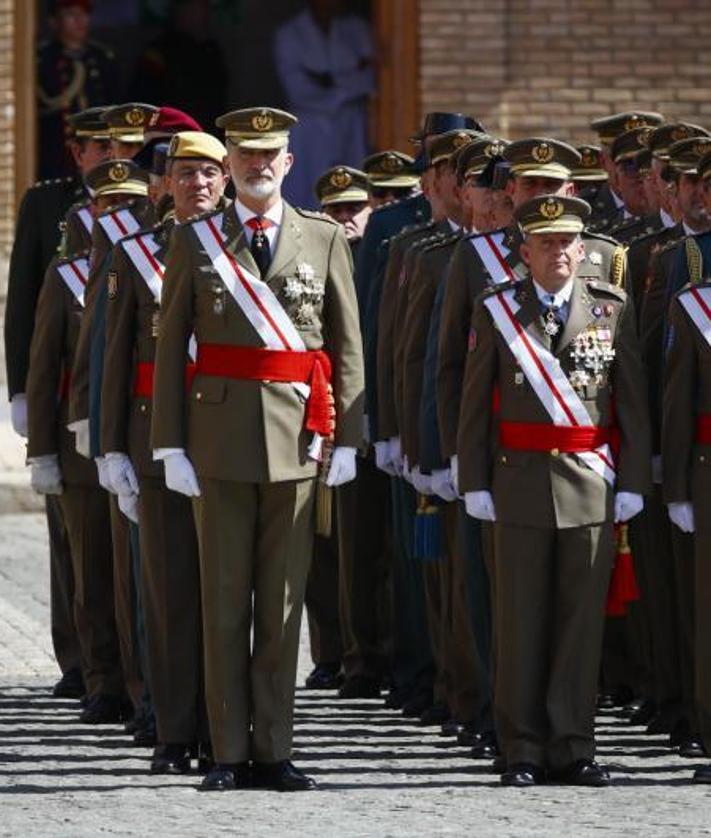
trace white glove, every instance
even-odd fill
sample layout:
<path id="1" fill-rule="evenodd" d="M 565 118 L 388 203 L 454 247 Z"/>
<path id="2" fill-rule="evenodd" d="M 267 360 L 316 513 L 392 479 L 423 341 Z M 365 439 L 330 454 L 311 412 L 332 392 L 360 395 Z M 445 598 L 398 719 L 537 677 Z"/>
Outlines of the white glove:
<path id="1" fill-rule="evenodd" d="M 379 441 L 374 444 L 376 467 L 380 470 L 392 476 L 397 476 L 393 465 L 390 459 L 390 446 L 389 441 Z"/>
<path id="2" fill-rule="evenodd" d="M 85 418 L 71 423 L 66 427 L 75 434 L 75 448 L 80 455 L 86 458 L 90 458 L 90 440 L 89 419 Z"/>
<path id="3" fill-rule="evenodd" d="M 432 475 L 426 475 L 422 474 L 419 466 L 416 466 L 411 472 L 411 480 L 412 484 L 418 493 L 424 495 L 429 495 L 433 493 L 432 482 Z"/>
<path id="4" fill-rule="evenodd" d="M 185 495 L 189 497 L 195 497 L 200 496 L 200 490 L 196 474 L 191 462 L 184 453 L 174 453 L 168 455 L 164 458 L 165 478 L 165 482 L 168 489 Z"/>
<path id="5" fill-rule="evenodd" d="M 662 484 L 662 459 L 660 455 L 655 455 L 652 459 L 652 479 L 654 484 Z"/>
<path id="6" fill-rule="evenodd" d="M 120 510 L 128 519 L 136 524 L 139 524 L 138 511 L 138 495 L 133 493 L 119 493 L 118 498 L 118 506 Z"/>
<path id="7" fill-rule="evenodd" d="M 96 457 L 94 460 L 97 468 L 98 476 L 98 480 L 101 487 L 112 494 L 117 494 L 111 482 L 108 463 L 105 457 Z"/>
<path id="8" fill-rule="evenodd" d="M 450 459 L 451 482 L 458 497 L 459 495 L 459 480 L 458 459 L 458 455 L 453 455 Z"/>
<path id="9" fill-rule="evenodd" d="M 685 533 L 693 533 L 695 530 L 695 523 L 693 505 L 689 502 L 674 502 L 668 504 L 668 512 L 670 520 L 680 529 Z"/>
<path id="10" fill-rule="evenodd" d="M 10 404 L 11 422 L 13 430 L 20 436 L 25 438 L 28 436 L 27 407 L 26 395 L 22 392 L 13 396 Z"/>
<path id="11" fill-rule="evenodd" d="M 58 462 L 58 457 L 55 453 L 50 455 L 45 455 L 34 458 L 30 461 L 31 471 L 31 485 L 33 490 L 41 494 L 46 494 L 57 495 L 62 494 L 63 490 L 62 477 Z"/>
<path id="12" fill-rule="evenodd" d="M 356 476 L 356 447 L 339 446 L 333 449 L 330 466 L 327 477 L 325 482 L 327 486 L 332 487 L 338 486 L 353 480 Z"/>
<path id="13" fill-rule="evenodd" d="M 641 494 L 625 492 L 621 491 L 616 494 L 615 499 L 614 519 L 616 523 L 623 523 L 634 517 L 641 512 L 644 506 L 644 500 Z"/>
<path id="14" fill-rule="evenodd" d="M 450 467 L 433 471 L 431 478 L 431 492 L 437 495 L 443 500 L 447 502 L 453 501 L 457 498 L 458 494 L 452 480 L 452 475 Z"/>
<path id="15" fill-rule="evenodd" d="M 105 455 L 108 469 L 108 479 L 113 491 L 119 495 L 137 495 L 139 490 L 137 477 L 129 457 L 125 454 L 120 452 L 110 452 Z"/>
<path id="16" fill-rule="evenodd" d="M 466 492 L 464 496 L 466 512 L 472 517 L 486 521 L 496 521 L 493 499 L 490 492 L 485 491 Z"/>
<path id="17" fill-rule="evenodd" d="M 403 469 L 404 463 L 402 454 L 400 437 L 392 437 L 388 440 L 389 450 L 389 458 L 396 476 L 403 476 Z"/>

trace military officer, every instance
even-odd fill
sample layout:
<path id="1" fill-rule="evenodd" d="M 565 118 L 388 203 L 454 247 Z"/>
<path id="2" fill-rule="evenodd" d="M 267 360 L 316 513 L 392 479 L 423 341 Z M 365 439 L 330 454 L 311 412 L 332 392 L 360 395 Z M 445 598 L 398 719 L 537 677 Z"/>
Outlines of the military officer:
<path id="1" fill-rule="evenodd" d="M 600 146 L 584 144 L 576 147 L 581 157 L 579 166 L 571 171 L 571 177 L 576 186 L 576 195 L 589 202 L 593 201 L 601 187 L 608 181 L 608 174 L 602 164 Z"/>
<path id="2" fill-rule="evenodd" d="M 152 461 L 149 442 L 155 346 L 159 323 L 165 256 L 173 227 L 200 212 L 213 209 L 221 203 L 227 177 L 222 165 L 227 151 L 218 139 L 200 132 L 176 133 L 167 151 L 167 178 L 172 207 L 156 227 L 125 238 L 114 248 L 110 273 L 117 278 L 108 292 L 105 367 L 101 405 L 101 447 L 108 464 L 110 483 L 121 495 L 137 502 L 140 543 L 141 599 L 146 622 L 148 679 L 150 685 L 159 743 L 150 766 L 153 773 L 185 773 L 190 768 L 190 747 L 208 740 L 203 695 L 199 569 L 196 536 L 189 499 L 165 488 L 161 465 Z"/>
<path id="3" fill-rule="evenodd" d="M 589 225 L 590 229 L 604 231 L 613 224 L 621 220 L 623 212 L 623 200 L 620 195 L 617 180 L 617 172 L 610 156 L 610 148 L 615 139 L 621 134 L 632 129 L 659 126 L 664 120 L 662 115 L 655 112 L 633 111 L 613 114 L 592 121 L 590 128 L 597 133 L 601 150 L 600 160 L 608 175 L 608 183 L 599 189 L 592 206 L 592 213 Z"/>
<path id="4" fill-rule="evenodd" d="M 507 767 L 501 779 L 505 785 L 526 786 L 542 782 L 546 775 L 564 782 L 593 786 L 608 785 L 609 773 L 594 761 L 594 712 L 604 619 L 604 606 L 615 548 L 613 523 L 627 520 L 640 512 L 649 481 L 649 432 L 633 312 L 624 291 L 600 280 L 583 278 L 578 271 L 586 251 L 580 235 L 591 207 L 579 199 L 555 194 L 536 198 L 519 205 L 515 214 L 525 236 L 520 252 L 531 273 L 523 282 L 505 282 L 482 296 L 472 318 L 458 438 L 459 482 L 470 515 L 494 522 L 497 638 L 495 706 L 498 734 Z M 493 389 L 499 391 L 498 442 L 491 447 Z M 619 432 L 619 450 L 614 456 L 611 449 L 613 421 Z"/>
<path id="5" fill-rule="evenodd" d="M 354 252 L 363 235 L 371 209 L 368 190 L 368 178 L 365 172 L 345 166 L 336 166 L 324 173 L 316 183 L 316 195 L 323 212 L 341 224 Z"/>
<path id="6" fill-rule="evenodd" d="M 148 132 L 157 127 L 161 118 L 161 108 L 150 104 L 130 102 L 116 105 L 106 109 L 103 114 L 103 119 L 108 123 L 112 150 L 112 157 L 116 159 L 131 159 L 142 149 Z"/>
<path id="7" fill-rule="evenodd" d="M 368 156 L 361 165 L 362 171 L 367 175 L 370 201 L 373 208 L 408 197 L 419 187 L 419 176 L 414 167 L 415 161 L 411 156 L 395 150 L 386 150 Z"/>
<path id="8" fill-rule="evenodd" d="M 203 790 L 220 790 L 249 784 L 287 791 L 312 789 L 316 784 L 290 763 L 295 676 L 302 605 L 312 546 L 315 484 L 320 446 L 334 433 L 326 484 L 334 486 L 355 477 L 355 450 L 361 439 L 363 400 L 361 340 L 347 239 L 331 219 L 288 206 L 281 198 L 281 184 L 292 163 L 287 140 L 294 116 L 268 107 L 226 113 L 217 123 L 225 132 L 236 199 L 226 210 L 207 214 L 174 229 L 167 258 L 164 300 L 157 347 L 152 434 L 154 457 L 164 459 L 166 486 L 195 498 L 195 516 L 200 549 L 207 704 L 215 766 L 202 783 Z M 185 353 L 191 333 L 197 337 L 197 373 L 187 399 L 185 391 Z M 329 378 L 335 399 L 335 430 L 328 402 Z"/>
<path id="9" fill-rule="evenodd" d="M 35 309 L 46 270 L 59 245 L 66 214 L 72 204 L 85 198 L 83 175 L 107 157 L 105 138 L 96 139 L 83 133 L 86 122 L 93 123 L 93 115 L 88 111 L 73 117 L 75 136 L 71 138 L 69 146 L 78 170 L 74 177 L 40 182 L 27 191 L 20 204 L 9 268 L 4 328 L 6 371 L 13 429 L 21 436 L 27 436 L 26 380 L 29 362 L 29 350 L 34 327 Z M 54 690 L 57 697 L 80 697 L 83 693 L 79 660 L 79 650 L 73 618 L 73 574 L 66 533 L 58 501 L 53 495 L 46 495 L 46 508 L 50 546 L 51 625 L 54 650 L 62 675 Z"/>

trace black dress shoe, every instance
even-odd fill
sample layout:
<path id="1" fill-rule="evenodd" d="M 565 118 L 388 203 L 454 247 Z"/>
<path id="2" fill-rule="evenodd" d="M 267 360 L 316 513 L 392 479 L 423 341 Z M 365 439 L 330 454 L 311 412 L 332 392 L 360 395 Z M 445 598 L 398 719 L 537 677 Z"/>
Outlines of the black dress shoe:
<path id="1" fill-rule="evenodd" d="M 255 763 L 253 767 L 253 780 L 255 788 L 263 788 L 285 792 L 306 791 L 316 789 L 317 785 L 314 780 L 295 767 L 291 761 L 285 760 L 274 763 Z"/>
<path id="2" fill-rule="evenodd" d="M 687 758 L 699 758 L 707 755 L 702 739 L 697 736 L 690 736 L 679 745 L 679 756 Z"/>
<path id="3" fill-rule="evenodd" d="M 341 668 L 340 663 L 322 663 L 316 665 L 305 681 L 305 688 L 313 690 L 329 690 L 339 688 L 342 682 Z"/>
<path id="4" fill-rule="evenodd" d="M 549 777 L 557 782 L 568 785 L 573 785 L 593 787 L 604 787 L 610 785 L 610 776 L 607 770 L 591 759 L 581 759 L 564 768 L 549 772 Z"/>
<path id="5" fill-rule="evenodd" d="M 73 668 L 64 673 L 54 686 L 52 692 L 53 698 L 72 699 L 80 699 L 85 693 L 85 688 L 81 671 L 79 668 Z"/>
<path id="6" fill-rule="evenodd" d="M 394 687 L 389 692 L 384 702 L 384 707 L 387 709 L 401 710 L 410 698 L 411 694 L 409 690 Z"/>
<path id="7" fill-rule="evenodd" d="M 164 744 L 156 747 L 154 751 L 150 767 L 151 774 L 163 774 L 174 775 L 187 774 L 190 770 L 190 751 L 189 746 L 181 744 Z"/>
<path id="8" fill-rule="evenodd" d="M 123 721 L 127 716 L 127 709 L 124 701 L 119 696 L 103 695 L 100 694 L 92 697 L 87 705 L 80 715 L 79 718 L 80 723 L 85 724 L 97 725 L 102 724 L 114 724 Z"/>
<path id="9" fill-rule="evenodd" d="M 366 699 L 379 698 L 381 690 L 378 680 L 369 676 L 357 675 L 346 679 L 340 687 L 338 691 L 338 697 L 342 699 Z"/>
<path id="10" fill-rule="evenodd" d="M 457 737 L 460 733 L 462 729 L 462 725 L 454 719 L 451 718 L 441 724 L 440 731 L 440 735 L 444 737 Z"/>
<path id="11" fill-rule="evenodd" d="M 656 703 L 652 700 L 647 699 L 640 702 L 638 706 L 628 715 L 629 723 L 634 726 L 648 725 L 656 715 Z"/>
<path id="12" fill-rule="evenodd" d="M 485 731 L 480 736 L 478 740 L 473 746 L 471 752 L 472 759 L 493 759 L 499 755 L 499 751 L 497 739 L 495 732 L 491 731 Z"/>
<path id="13" fill-rule="evenodd" d="M 711 784 L 711 765 L 706 765 L 701 767 L 696 770 L 693 776 L 693 782 L 699 784 Z"/>
<path id="14" fill-rule="evenodd" d="M 402 715 L 407 718 L 414 718 L 421 717 L 423 713 L 431 707 L 433 703 L 431 693 L 425 692 L 419 692 L 409 698 L 402 707 Z"/>
<path id="15" fill-rule="evenodd" d="M 518 787 L 526 787 L 540 784 L 544 782 L 544 772 L 541 767 L 527 763 L 514 764 L 501 774 L 501 784 L 505 786 Z"/>
<path id="16" fill-rule="evenodd" d="M 451 718 L 451 714 L 449 709 L 446 705 L 438 703 L 426 708 L 419 718 L 419 724 L 423 726 L 437 726 L 442 724 Z"/>
<path id="17" fill-rule="evenodd" d="M 244 762 L 236 764 L 215 763 L 203 779 L 197 790 L 201 791 L 227 791 L 251 787 L 251 775 L 249 763 Z"/>
<path id="18" fill-rule="evenodd" d="M 691 730 L 689 724 L 686 719 L 680 719 L 673 727 L 669 736 L 669 746 L 672 748 L 678 748 L 692 736 Z"/>
<path id="19" fill-rule="evenodd" d="M 457 744 L 467 747 L 471 747 L 479 743 L 481 736 L 478 722 L 467 722 L 462 725 L 457 737 Z"/>

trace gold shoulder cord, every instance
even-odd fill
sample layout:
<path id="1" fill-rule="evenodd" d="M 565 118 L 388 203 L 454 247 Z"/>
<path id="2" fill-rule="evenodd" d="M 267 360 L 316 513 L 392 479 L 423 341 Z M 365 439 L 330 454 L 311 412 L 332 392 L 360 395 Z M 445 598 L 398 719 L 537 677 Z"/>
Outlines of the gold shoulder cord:
<path id="1" fill-rule="evenodd" d="M 625 276 L 626 250 L 624 246 L 619 245 L 615 249 L 612 256 L 612 285 L 623 289 Z"/>
<path id="2" fill-rule="evenodd" d="M 691 284 L 698 284 L 702 278 L 702 255 L 697 243 L 692 237 L 688 237 L 685 241 L 685 248 L 689 280 Z"/>

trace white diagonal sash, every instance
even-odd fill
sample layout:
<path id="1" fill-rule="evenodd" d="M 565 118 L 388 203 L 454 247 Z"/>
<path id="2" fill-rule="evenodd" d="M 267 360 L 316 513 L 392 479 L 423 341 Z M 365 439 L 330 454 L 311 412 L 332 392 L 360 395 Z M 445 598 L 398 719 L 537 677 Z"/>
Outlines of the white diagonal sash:
<path id="1" fill-rule="evenodd" d="M 91 212 L 88 207 L 82 207 L 77 211 L 77 215 L 88 233 L 91 234 L 93 226 L 94 220 Z"/>
<path id="2" fill-rule="evenodd" d="M 550 417 L 554 425 L 565 427 L 590 427 L 594 424 L 586 408 L 563 371 L 557 358 L 525 331 L 515 316 L 519 306 L 514 297 L 514 289 L 490 295 L 484 302 L 511 351 Z M 614 462 L 610 446 L 606 443 L 589 452 L 575 452 L 575 456 L 613 486 L 616 478 Z"/>
<path id="3" fill-rule="evenodd" d="M 98 222 L 109 238 L 113 245 L 122 238 L 128 235 L 138 232 L 141 227 L 131 212 L 127 209 L 121 209 L 121 210 L 109 212 L 99 217 Z"/>
<path id="4" fill-rule="evenodd" d="M 479 256 L 491 280 L 492 284 L 496 285 L 513 280 L 517 280 L 518 278 L 511 267 L 506 261 L 505 257 L 510 251 L 502 245 L 504 233 L 496 234 L 483 234 L 469 240 Z"/>
<path id="5" fill-rule="evenodd" d="M 85 303 L 85 288 L 89 271 L 89 264 L 87 258 L 79 258 L 59 265 L 57 269 L 59 274 L 81 307 L 83 308 Z"/>
<path id="6" fill-rule="evenodd" d="M 678 297 L 679 301 L 708 344 L 711 345 L 711 288 L 703 288 L 693 287 Z"/>
<path id="7" fill-rule="evenodd" d="M 165 267 L 155 255 L 160 248 L 152 234 L 143 234 L 122 241 L 121 245 L 132 263 L 152 293 L 156 303 L 160 305 L 162 288 L 162 283 Z"/>
<path id="8" fill-rule="evenodd" d="M 211 261 L 231 296 L 265 344 L 266 348 L 276 350 L 307 351 L 303 341 L 290 318 L 268 285 L 239 264 L 225 246 L 222 231 L 223 213 L 195 222 L 192 226 Z"/>

